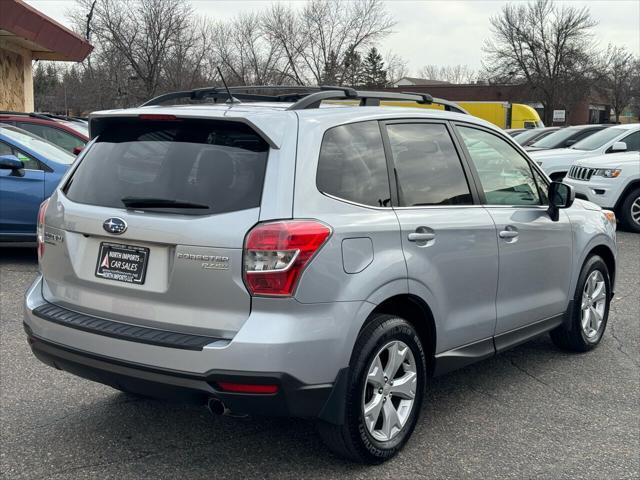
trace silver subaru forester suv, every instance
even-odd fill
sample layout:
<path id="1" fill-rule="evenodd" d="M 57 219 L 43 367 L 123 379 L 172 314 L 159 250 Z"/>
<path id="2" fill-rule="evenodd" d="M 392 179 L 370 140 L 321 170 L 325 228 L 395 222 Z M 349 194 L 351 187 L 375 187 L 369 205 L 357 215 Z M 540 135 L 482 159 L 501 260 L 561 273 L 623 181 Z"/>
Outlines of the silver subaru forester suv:
<path id="1" fill-rule="evenodd" d="M 358 91 L 346 88 L 328 88 L 279 94 L 210 88 L 164 95 L 138 108 L 93 113 L 89 125 L 93 139 L 39 213 L 38 250 L 41 274 L 26 293 L 24 326 L 33 352 L 44 363 L 129 393 L 202 402 L 215 413 L 297 416 L 316 419 L 321 436 L 335 453 L 358 462 L 379 463 L 396 454 L 410 437 L 421 410 L 427 379 L 491 356 L 548 331 L 557 346 L 582 353 L 597 346 L 605 329 L 616 276 L 615 216 L 590 202 L 575 200 L 570 186 L 551 182 L 510 137 L 488 123 L 427 95 Z M 427 109 L 380 106 L 380 101 L 410 100 L 439 107 Z"/>

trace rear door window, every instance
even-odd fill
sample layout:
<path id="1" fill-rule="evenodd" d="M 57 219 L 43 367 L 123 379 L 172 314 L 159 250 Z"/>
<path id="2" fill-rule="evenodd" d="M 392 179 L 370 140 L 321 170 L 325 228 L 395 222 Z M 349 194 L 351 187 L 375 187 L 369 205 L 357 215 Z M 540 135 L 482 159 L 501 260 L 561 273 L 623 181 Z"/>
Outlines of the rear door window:
<path id="1" fill-rule="evenodd" d="M 466 205 L 474 203 L 460 159 L 445 125 L 435 124 L 409 123 L 411 124 L 390 124 L 386 126 L 393 157 L 398 188 L 399 206 Z"/>
<path id="2" fill-rule="evenodd" d="M 157 121 L 119 120 L 99 135 L 66 186 L 65 193 L 74 202 L 117 208 L 129 208 L 182 214 L 203 215 L 229 212 L 258 207 L 260 203 L 269 147 L 263 139 L 246 125 L 229 122 L 195 120 Z"/>
<path id="3" fill-rule="evenodd" d="M 370 121 L 334 127 L 325 133 L 321 148 L 316 179 L 317 188 L 322 192 L 339 198 L 364 205 L 377 207 L 390 206 L 390 193 L 388 175 L 382 139 L 378 122 Z"/>

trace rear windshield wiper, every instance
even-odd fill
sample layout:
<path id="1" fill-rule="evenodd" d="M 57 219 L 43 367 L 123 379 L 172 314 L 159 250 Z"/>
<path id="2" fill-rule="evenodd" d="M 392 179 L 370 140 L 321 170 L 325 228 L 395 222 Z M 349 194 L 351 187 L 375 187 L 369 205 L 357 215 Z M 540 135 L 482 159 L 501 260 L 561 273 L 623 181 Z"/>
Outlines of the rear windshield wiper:
<path id="1" fill-rule="evenodd" d="M 208 205 L 179 200 L 147 197 L 124 197 L 120 199 L 126 208 L 173 208 L 196 209 L 210 209 Z"/>

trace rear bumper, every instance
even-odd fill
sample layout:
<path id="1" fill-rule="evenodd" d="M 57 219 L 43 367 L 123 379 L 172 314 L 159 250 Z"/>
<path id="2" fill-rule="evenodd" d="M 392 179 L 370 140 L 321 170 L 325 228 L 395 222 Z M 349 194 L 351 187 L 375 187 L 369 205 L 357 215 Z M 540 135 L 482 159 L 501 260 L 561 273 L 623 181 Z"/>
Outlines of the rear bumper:
<path id="1" fill-rule="evenodd" d="M 255 302 L 250 317 L 233 339 L 199 343 L 204 337 L 196 338 L 198 344 L 177 344 L 194 336 L 183 332 L 174 338 L 159 330 L 148 333 L 146 328 L 126 329 L 129 325 L 92 317 L 62 308 L 57 309 L 43 297 L 42 277 L 38 277 L 25 296 L 24 324 L 34 354 L 46 364 L 88 379 L 144 395 L 202 402 L 211 397 L 218 397 L 232 410 L 241 413 L 321 418 L 338 422 L 333 412 L 341 403 L 335 399 L 331 401 L 334 384 L 339 384 L 340 376 L 346 369 L 359 328 L 359 318 L 366 318 L 373 305 L 362 302 L 337 302 L 330 304 L 302 304 L 290 298 L 284 303 L 260 300 Z M 279 385 L 276 394 L 240 394 L 221 391 L 218 384 L 222 382 Z"/>
<path id="2" fill-rule="evenodd" d="M 333 384 L 305 385 L 289 375 L 281 373 L 261 373 L 212 370 L 202 375 L 147 367 L 100 356 L 52 343 L 35 336 L 29 327 L 25 325 L 28 341 L 35 356 L 44 363 L 57 369 L 66 371 L 83 378 L 111 386 L 119 389 L 152 397 L 196 403 L 205 403 L 207 399 L 214 397 L 220 399 L 233 413 L 276 416 L 313 417 L 332 414 L 323 410 L 333 388 Z M 252 394 L 223 392 L 218 386 L 218 382 L 227 382 L 278 385 L 278 391 L 274 394 Z"/>

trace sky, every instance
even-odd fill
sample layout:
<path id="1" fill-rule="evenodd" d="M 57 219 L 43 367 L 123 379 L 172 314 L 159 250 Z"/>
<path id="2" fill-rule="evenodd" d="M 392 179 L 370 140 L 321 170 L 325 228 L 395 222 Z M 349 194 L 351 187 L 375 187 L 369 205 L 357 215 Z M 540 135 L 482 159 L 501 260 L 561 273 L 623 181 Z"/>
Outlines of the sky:
<path id="1" fill-rule="evenodd" d="M 410 74 L 416 74 L 421 67 L 428 64 L 445 65 L 467 65 L 475 70 L 481 68 L 482 42 L 490 36 L 489 18 L 499 13 L 502 6 L 509 2 L 502 0 L 386 0 L 387 8 L 397 22 L 393 33 L 379 45 L 383 52 L 393 51 L 407 61 Z M 556 3 L 580 7 L 587 6 L 598 25 L 592 30 L 603 49 L 609 43 L 625 47 L 640 57 L 640 0 L 563 0 Z M 243 11 L 260 11 L 272 3 L 268 0 L 189 0 L 196 12 L 213 19 L 228 19 Z M 62 24 L 70 26 L 65 14 L 74 4 L 74 0 L 25 0 L 31 5 Z M 299 8 L 304 0 L 281 2 Z M 514 4 L 524 0 L 514 0 Z"/>

